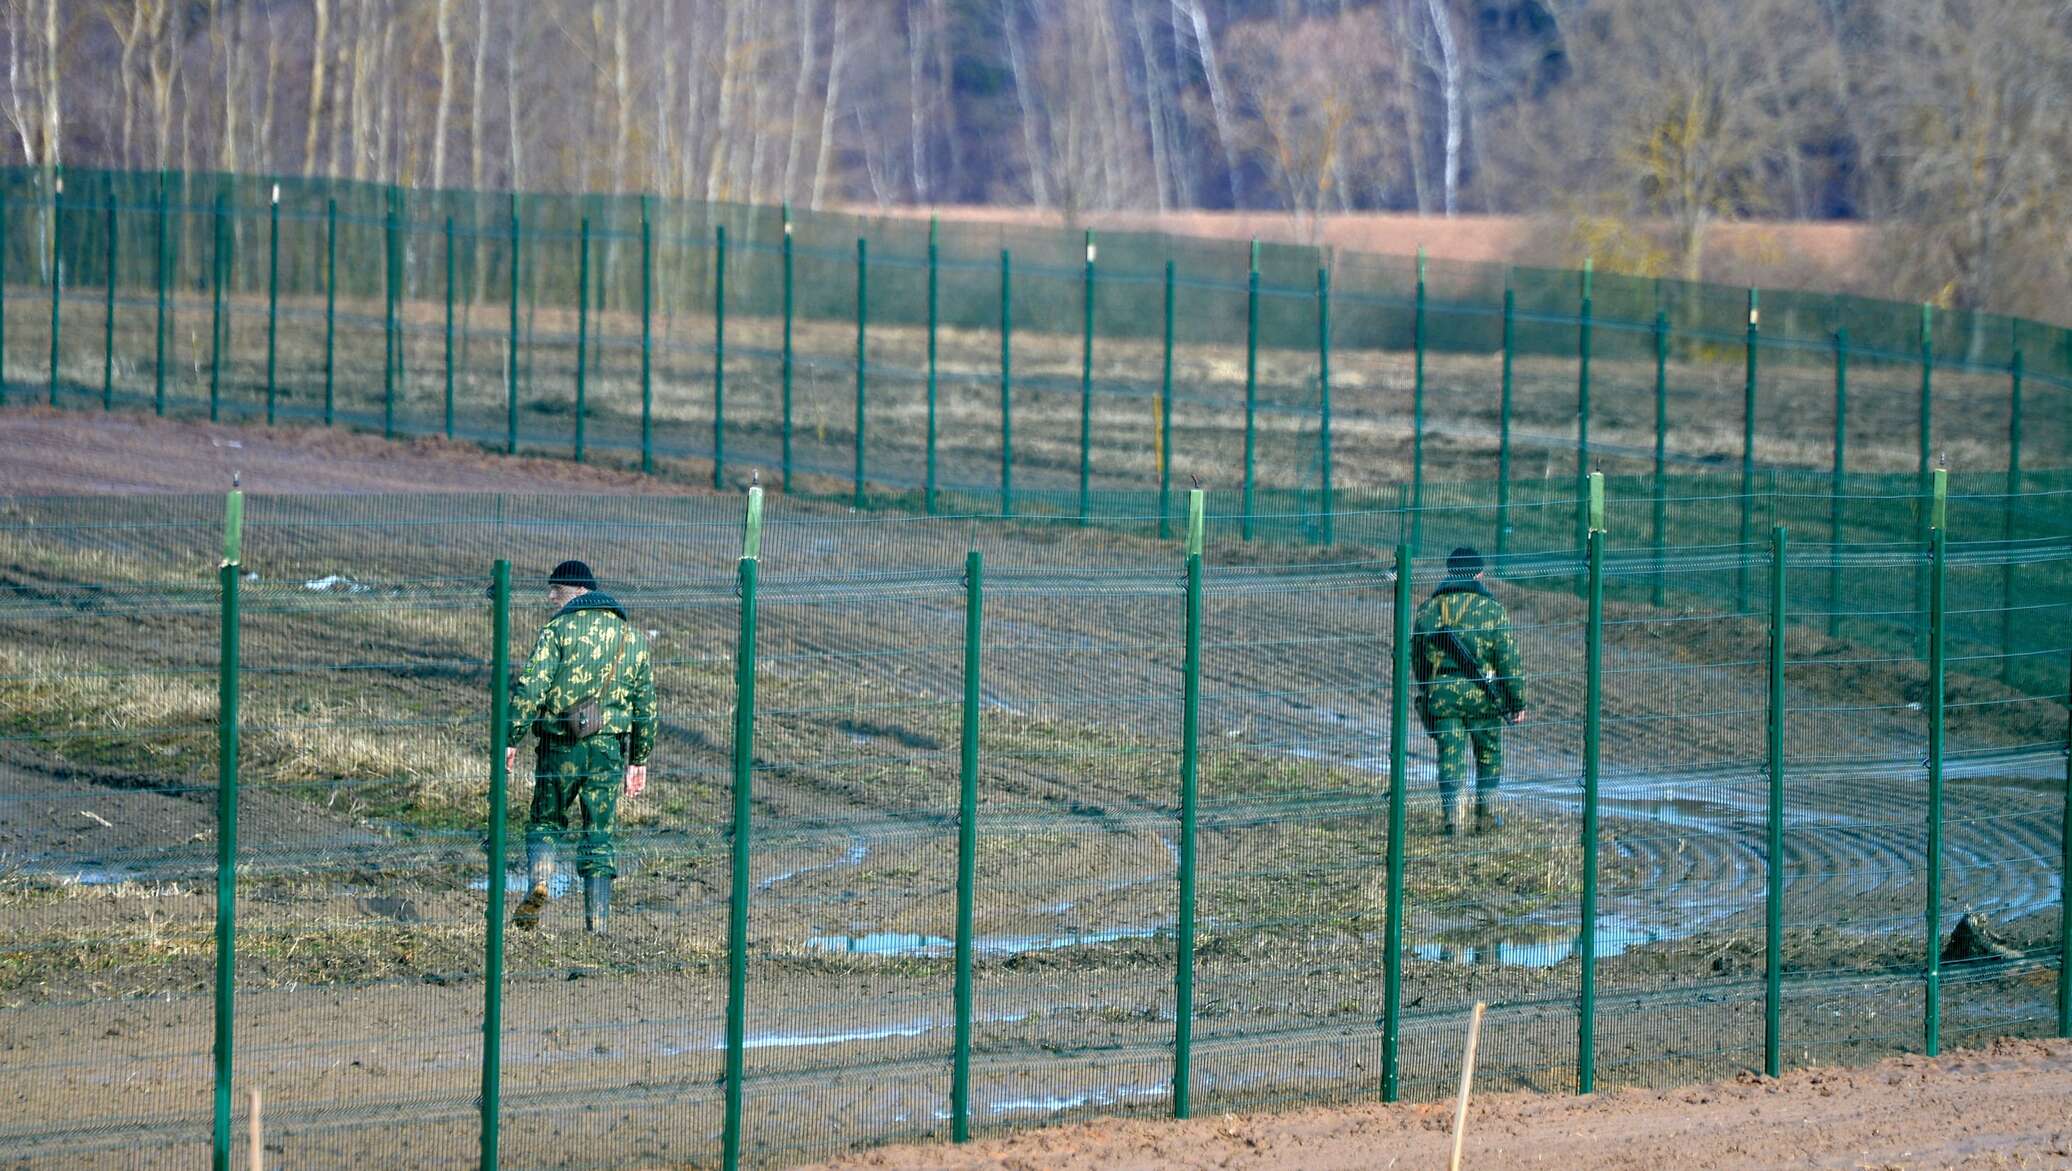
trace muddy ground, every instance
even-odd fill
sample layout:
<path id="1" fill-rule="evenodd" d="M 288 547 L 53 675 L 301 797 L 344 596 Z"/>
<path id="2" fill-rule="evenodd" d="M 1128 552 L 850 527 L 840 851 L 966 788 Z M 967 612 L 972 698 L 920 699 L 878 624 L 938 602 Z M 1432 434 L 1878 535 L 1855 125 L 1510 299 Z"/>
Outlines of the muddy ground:
<path id="1" fill-rule="evenodd" d="M 510 938 L 504 1040 L 507 1157 L 526 1165 L 703 1165 L 716 1160 L 728 854 L 724 832 L 738 499 L 693 495 L 655 501 L 500 500 L 368 497 L 355 508 L 254 496 L 247 547 L 238 1040 L 240 1084 L 261 1084 L 285 1166 L 470 1162 L 480 1047 L 486 660 L 481 566 L 501 554 L 536 576 L 568 549 L 628 566 L 622 593 L 654 631 L 665 716 L 654 796 L 629 806 L 617 931 L 605 942 L 577 934 L 574 899 L 555 906 L 547 932 Z M 1170 1104 L 1179 612 L 1171 544 L 1119 529 L 860 519 L 829 505 L 790 501 L 766 548 L 751 911 L 749 1136 L 760 1161 L 779 1163 L 946 1131 L 962 549 L 976 536 L 989 556 L 978 854 L 974 1112 L 981 1130 Z M 0 988 L 12 1115 L 0 1146 L 37 1166 L 189 1165 L 206 1133 L 214 841 L 214 517 L 146 496 L 76 504 L 8 500 L 0 800 Z M 1213 548 L 1204 677 L 1196 1109 L 1371 1096 L 1379 1079 L 1388 659 L 1384 568 L 1356 545 L 1322 566 L 1225 539 Z M 1615 601 L 1608 638 L 1598 1046 L 1601 1085 L 1670 1084 L 1760 1064 L 1764 808 L 1761 625 L 1718 604 L 1709 563 L 1677 570 L 1670 607 Z M 1492 838 L 1440 839 L 1424 738 L 1412 739 L 1405 934 L 1403 1074 L 1411 1097 L 1443 1094 L 1466 1005 L 1494 1004 L 1484 1084 L 1554 1091 L 1574 1085 L 1582 610 L 1564 570 L 1517 565 L 1497 587 L 1516 615 L 1535 693 L 1528 723 L 1508 737 L 1508 825 Z M 1854 629 L 1831 639 L 1811 621 L 1790 642 L 1783 1036 L 1788 1063 L 1868 1059 L 1920 1044 L 1924 830 L 1922 669 Z M 2016 956 L 1952 967 L 1943 1012 L 1950 1041 L 2048 1028 L 2055 978 L 2063 708 L 1959 666 L 1951 722 L 1944 926 L 1978 908 Z M 215 491 L 226 441 L 278 490 L 431 487 L 617 489 L 626 473 L 291 432 L 9 416 L 10 446 L 85 489 L 119 486 L 154 445 L 178 454 L 141 486 Z"/>

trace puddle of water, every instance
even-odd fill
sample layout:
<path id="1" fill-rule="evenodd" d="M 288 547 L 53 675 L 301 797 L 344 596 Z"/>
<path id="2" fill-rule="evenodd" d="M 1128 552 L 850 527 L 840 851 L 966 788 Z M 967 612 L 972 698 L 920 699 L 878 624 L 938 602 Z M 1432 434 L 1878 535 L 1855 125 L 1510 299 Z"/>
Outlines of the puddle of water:
<path id="1" fill-rule="evenodd" d="M 854 840 L 846 853 L 838 860 L 806 866 L 784 871 L 766 878 L 757 883 L 756 890 L 766 891 L 781 883 L 809 874 L 840 867 L 852 867 L 860 864 L 869 856 L 870 848 L 867 842 L 860 838 Z"/>
<path id="2" fill-rule="evenodd" d="M 1108 1105 L 1134 1098 L 1162 1098 L 1170 1095 L 1170 1082 L 1163 1082 L 1152 1085 L 1110 1087 L 1067 1096 L 1039 1096 L 999 1100 L 988 1103 L 987 1111 L 994 1114 L 1025 1112 L 1052 1113 L 1089 1106 Z"/>
<path id="3" fill-rule="evenodd" d="M 1470 966 L 1503 966 L 1545 969 L 1567 960 L 1575 954 L 1580 932 L 1570 936 L 1544 940 L 1486 940 L 1463 944 L 1429 943 L 1415 945 L 1410 952 L 1419 959 Z M 1669 936 L 1664 932 L 1615 915 L 1600 918 L 1596 932 L 1598 959 L 1614 958 L 1632 948 L 1660 941 Z"/>
<path id="4" fill-rule="evenodd" d="M 808 949 L 825 953 L 893 957 L 941 957 L 954 953 L 955 941 L 947 937 L 919 934 L 880 932 L 861 935 L 815 935 L 806 940 Z M 1007 956 L 1155 936 L 1162 926 L 1075 933 L 1067 935 L 991 936 L 974 938 L 974 952 L 986 956 Z"/>
<path id="5" fill-rule="evenodd" d="M 548 882 L 550 896 L 554 898 L 565 898 L 574 888 L 574 877 L 568 870 L 557 869 Z M 506 892 L 523 894 L 530 889 L 529 875 L 521 871 L 507 872 Z M 488 881 L 486 877 L 470 881 L 469 888 L 476 891 L 488 891 Z"/>

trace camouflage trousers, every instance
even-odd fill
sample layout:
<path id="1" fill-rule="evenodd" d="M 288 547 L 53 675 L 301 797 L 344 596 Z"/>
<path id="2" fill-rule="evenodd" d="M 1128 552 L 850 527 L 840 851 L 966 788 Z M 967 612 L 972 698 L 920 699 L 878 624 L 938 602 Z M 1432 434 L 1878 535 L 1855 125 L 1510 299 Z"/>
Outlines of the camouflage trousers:
<path id="1" fill-rule="evenodd" d="M 1426 697 L 1431 720 L 1430 732 L 1436 746 L 1438 783 L 1442 807 L 1449 822 L 1454 816 L 1455 805 L 1470 774 L 1470 752 L 1478 800 L 1498 788 L 1502 770 L 1502 715 L 1478 685 L 1466 680 L 1442 679 L 1431 685 Z"/>
<path id="2" fill-rule="evenodd" d="M 625 775 L 625 750 L 619 736 L 600 734 L 581 741 L 549 740 L 539 744 L 532 802 L 525 835 L 528 842 L 547 840 L 577 844 L 577 873 L 585 877 L 616 875 L 613 833 L 617 803 Z M 570 814 L 573 808 L 580 808 L 580 831 L 571 829 Z"/>

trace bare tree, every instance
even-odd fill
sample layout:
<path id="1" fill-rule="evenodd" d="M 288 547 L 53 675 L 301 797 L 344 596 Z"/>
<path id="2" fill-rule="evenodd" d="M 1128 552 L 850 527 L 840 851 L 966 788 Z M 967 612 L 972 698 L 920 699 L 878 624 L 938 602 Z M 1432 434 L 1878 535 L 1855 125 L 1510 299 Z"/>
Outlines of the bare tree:
<path id="1" fill-rule="evenodd" d="M 138 50 L 146 45 L 149 22 L 153 5 L 152 0 L 132 0 L 126 9 L 112 2 L 103 5 L 101 12 L 112 34 L 117 38 L 120 48 L 118 72 L 118 99 L 120 106 L 119 159 L 124 166 L 134 166 L 136 162 L 135 146 L 136 82 L 137 78 L 136 57 Z"/>
<path id="2" fill-rule="evenodd" d="M 1427 0 L 1427 8 L 1438 49 L 1445 117 L 1444 154 L 1444 213 L 1449 219 L 1456 214 L 1459 180 L 1462 131 L 1461 60 L 1445 0 Z"/>
<path id="3" fill-rule="evenodd" d="M 302 164 L 302 172 L 305 177 L 315 175 L 318 165 L 318 138 L 324 107 L 326 70 L 331 50 L 328 41 L 331 8 L 329 0 L 313 0 L 313 28 L 310 72 L 307 90 L 307 106 Z"/>
<path id="4" fill-rule="evenodd" d="M 452 29 L 452 14 L 453 0 L 435 0 L 434 16 L 439 55 L 438 90 L 432 149 L 432 186 L 439 189 L 445 186 L 446 147 L 453 94 L 455 44 Z"/>

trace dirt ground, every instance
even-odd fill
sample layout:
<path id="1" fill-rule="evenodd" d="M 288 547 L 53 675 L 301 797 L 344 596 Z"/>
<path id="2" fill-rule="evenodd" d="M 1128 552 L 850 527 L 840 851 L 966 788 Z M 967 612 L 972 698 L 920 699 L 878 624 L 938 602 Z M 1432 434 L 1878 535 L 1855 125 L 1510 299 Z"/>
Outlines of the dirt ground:
<path id="1" fill-rule="evenodd" d="M 1949 1053 L 1937 1060 L 1908 1056 L 1854 1069 L 1814 1068 L 1770 1079 L 1752 1075 L 1667 1091 L 1621 1090 L 1585 1098 L 1512 1093 L 1480 1097 L 1470 1107 L 1462 1166 L 1480 1171 L 1546 1167 L 1588 1167 L 1606 1171 L 1713 1171 L 1787 1167 L 1921 1171 L 1933 1168 L 2072 1168 L 2072 1041 L 2002 1041 L 1984 1049 Z M 940 1144 L 878 1150 L 820 1165 L 823 1171 L 1173 1171 L 1184 1169 L 1344 1171 L 1443 1165 L 1451 1150 L 1451 1101 L 1197 1118 L 1187 1123 L 1103 1120 L 956 1147 Z"/>

